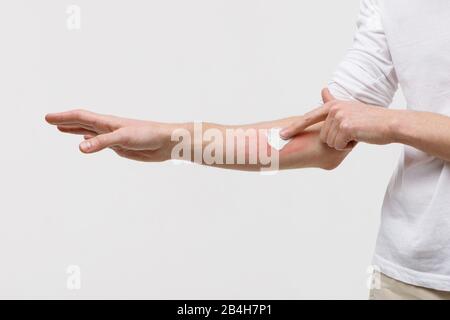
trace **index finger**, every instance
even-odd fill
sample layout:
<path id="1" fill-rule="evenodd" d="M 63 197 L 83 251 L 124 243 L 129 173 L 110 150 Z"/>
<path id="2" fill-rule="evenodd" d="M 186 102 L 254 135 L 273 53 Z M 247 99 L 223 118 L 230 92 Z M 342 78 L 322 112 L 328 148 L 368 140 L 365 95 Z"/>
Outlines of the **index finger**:
<path id="1" fill-rule="evenodd" d="M 330 107 L 335 103 L 331 101 L 316 109 L 312 111 L 307 113 L 298 120 L 286 128 L 282 130 L 280 134 L 283 139 L 289 139 L 296 135 L 297 135 L 309 127 L 315 124 L 323 121 L 327 118 L 329 111 Z"/>
<path id="2" fill-rule="evenodd" d="M 45 118 L 48 123 L 55 125 L 77 123 L 89 125 L 93 125 L 95 121 L 95 118 L 101 116 L 85 110 L 72 110 L 68 111 L 59 113 L 53 113 L 47 114 Z"/>

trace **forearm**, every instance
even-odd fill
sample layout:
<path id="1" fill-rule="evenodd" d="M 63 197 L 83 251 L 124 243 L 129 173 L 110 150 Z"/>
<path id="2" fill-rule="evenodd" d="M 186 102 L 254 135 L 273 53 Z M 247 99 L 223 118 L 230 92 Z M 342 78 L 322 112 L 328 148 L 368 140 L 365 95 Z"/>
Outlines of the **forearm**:
<path id="1" fill-rule="evenodd" d="M 228 126 L 209 123 L 176 125 L 172 125 L 172 133 L 180 128 L 189 132 L 190 140 L 189 156 L 183 155 L 183 160 L 190 160 L 200 164 L 236 170 L 255 171 L 263 169 L 269 170 L 307 168 L 313 168 L 332 169 L 339 165 L 349 151 L 337 151 L 327 146 L 321 142 L 319 137 L 321 124 L 314 126 L 292 139 L 280 152 L 268 145 L 267 132 L 273 128 L 282 128 L 287 126 L 299 117 L 285 119 L 246 125 L 236 125 Z M 180 142 L 177 135 L 172 135 L 174 146 Z M 177 158 L 178 151 L 170 157 Z M 273 161 L 277 161 L 276 166 Z"/>
<path id="2" fill-rule="evenodd" d="M 436 113 L 398 110 L 392 110 L 393 115 L 392 130 L 392 137 L 394 142 L 400 143 L 411 146 L 424 152 L 446 161 L 450 161 L 450 117 L 442 115 Z"/>

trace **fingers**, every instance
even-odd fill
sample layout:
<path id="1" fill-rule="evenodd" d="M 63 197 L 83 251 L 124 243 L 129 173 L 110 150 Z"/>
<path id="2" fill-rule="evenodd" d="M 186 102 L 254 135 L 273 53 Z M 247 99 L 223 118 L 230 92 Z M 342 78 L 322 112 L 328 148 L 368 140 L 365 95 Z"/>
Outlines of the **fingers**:
<path id="1" fill-rule="evenodd" d="M 322 97 L 322 99 L 323 103 L 327 103 L 331 101 L 336 100 L 335 98 L 330 92 L 328 88 L 324 88 L 321 93 Z"/>
<path id="2" fill-rule="evenodd" d="M 330 122 L 328 133 L 325 138 L 325 140 L 324 142 L 330 147 L 335 148 L 335 141 L 337 136 L 339 132 L 338 124 L 336 120 L 334 119 L 333 118 Z"/>
<path id="3" fill-rule="evenodd" d="M 296 135 L 297 135 L 309 127 L 317 123 L 324 121 L 327 117 L 330 108 L 334 102 L 332 101 L 327 103 L 320 107 L 306 114 L 297 121 L 288 127 L 282 130 L 280 134 L 283 139 L 289 139 Z"/>
<path id="4" fill-rule="evenodd" d="M 339 151 L 349 150 L 353 148 L 354 144 L 350 143 L 348 135 L 341 131 L 340 130 L 336 136 L 334 143 L 334 148 Z"/>
<path id="5" fill-rule="evenodd" d="M 119 145 L 123 142 L 124 136 L 119 130 L 113 132 L 99 135 L 84 141 L 80 144 L 80 151 L 84 153 L 93 153 L 98 152 L 106 148 L 107 148 Z"/>
<path id="6" fill-rule="evenodd" d="M 322 127 L 320 134 L 320 139 L 323 143 L 327 143 L 328 137 L 328 135 L 332 127 L 333 120 L 333 116 L 329 115 L 328 115 Z"/>
<path id="7" fill-rule="evenodd" d="M 91 125 L 93 124 L 93 116 L 95 115 L 88 111 L 82 110 L 73 110 L 59 113 L 53 113 L 47 114 L 45 118 L 48 123 L 56 125 L 61 124 L 79 123 L 83 123 Z"/>
<path id="8" fill-rule="evenodd" d="M 331 148 L 333 148 L 339 151 L 349 150 L 353 149 L 357 142 L 354 142 L 349 129 L 345 122 L 342 122 L 338 120 L 330 114 L 325 123 L 321 131 L 320 138 L 322 142 L 327 144 Z"/>
<path id="9" fill-rule="evenodd" d="M 323 127 L 322 128 L 320 137 L 323 142 L 329 144 L 329 145 L 333 143 L 336 136 L 338 132 L 335 122 L 333 121 L 333 117 L 330 117 L 330 110 L 328 110 L 327 119 L 326 119 Z M 328 88 L 324 88 L 321 93 L 322 93 L 322 98 L 325 104 L 326 103 L 330 103 L 330 102 L 335 100 L 334 96 L 332 96 Z"/>
<path id="10" fill-rule="evenodd" d="M 47 114 L 45 118 L 48 123 L 55 125 L 78 125 L 87 129 L 102 128 L 114 125 L 113 118 L 107 116 L 94 113 L 89 111 L 83 110 L 74 110 L 66 112 Z"/>
<path id="11" fill-rule="evenodd" d="M 83 135 L 96 135 L 97 133 L 95 131 L 81 127 L 74 125 L 58 125 L 57 128 L 60 131 L 65 133 Z"/>
<path id="12" fill-rule="evenodd" d="M 328 88 L 324 88 L 321 93 L 324 105 L 306 114 L 299 120 L 283 130 L 282 130 L 280 134 L 283 139 L 289 139 L 305 130 L 307 128 L 315 124 L 323 121 L 327 118 L 330 107 L 334 104 L 336 99 L 334 97 L 330 92 Z"/>

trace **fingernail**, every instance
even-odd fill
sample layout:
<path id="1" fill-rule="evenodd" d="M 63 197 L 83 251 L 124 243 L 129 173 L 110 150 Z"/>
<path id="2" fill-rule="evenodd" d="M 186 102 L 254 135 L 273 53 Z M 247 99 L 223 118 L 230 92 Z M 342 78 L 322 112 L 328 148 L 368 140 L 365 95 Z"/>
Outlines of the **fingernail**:
<path id="1" fill-rule="evenodd" d="M 85 141 L 80 144 L 82 145 L 80 145 L 82 150 L 86 151 L 90 149 L 91 147 L 91 142 L 89 141 Z"/>
<path id="2" fill-rule="evenodd" d="M 283 138 L 287 138 L 288 136 L 288 131 L 286 130 L 284 130 L 280 132 L 280 136 Z"/>

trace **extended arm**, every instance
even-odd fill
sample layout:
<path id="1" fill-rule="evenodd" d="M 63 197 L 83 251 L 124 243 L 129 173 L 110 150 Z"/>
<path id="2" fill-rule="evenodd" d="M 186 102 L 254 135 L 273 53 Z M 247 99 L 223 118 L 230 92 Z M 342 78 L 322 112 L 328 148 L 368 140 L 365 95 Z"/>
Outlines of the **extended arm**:
<path id="1" fill-rule="evenodd" d="M 108 148 L 112 149 L 121 156 L 138 161 L 158 162 L 173 159 L 181 159 L 193 161 L 202 164 L 216 166 L 230 169 L 254 171 L 262 168 L 271 169 L 288 169 L 312 167 L 327 169 L 332 169 L 339 165 L 349 151 L 338 151 L 322 143 L 319 136 L 321 124 L 315 125 L 293 139 L 279 152 L 268 144 L 267 137 L 268 129 L 284 127 L 302 118 L 297 117 L 281 120 L 241 126 L 227 126 L 208 123 L 196 124 L 192 123 L 178 124 L 171 124 L 127 119 L 111 116 L 97 114 L 82 110 L 75 110 L 67 112 L 46 115 L 46 119 L 49 123 L 57 126 L 61 132 L 83 135 L 85 139 L 80 145 L 80 150 L 85 153 L 93 153 Z M 274 160 L 276 154 L 278 165 L 274 167 L 266 160 Z"/>

